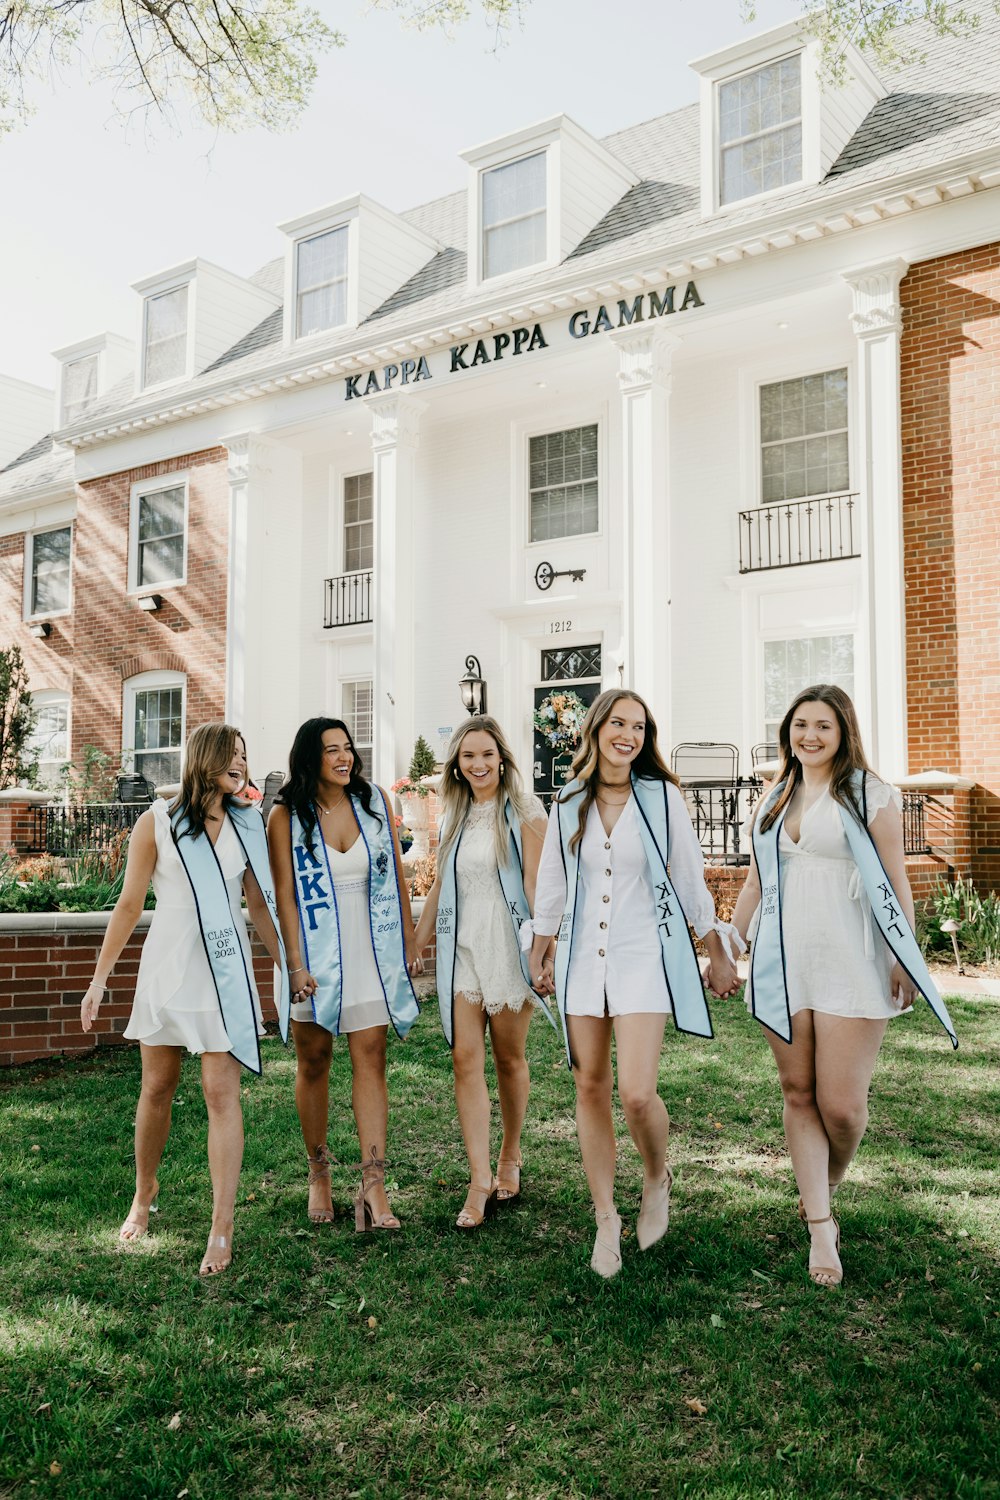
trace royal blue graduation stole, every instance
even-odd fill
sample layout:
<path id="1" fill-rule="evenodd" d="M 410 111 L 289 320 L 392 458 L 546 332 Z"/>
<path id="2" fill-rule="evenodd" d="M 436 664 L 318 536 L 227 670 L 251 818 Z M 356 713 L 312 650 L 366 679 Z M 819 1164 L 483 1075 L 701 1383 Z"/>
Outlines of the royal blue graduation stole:
<path id="1" fill-rule="evenodd" d="M 792 1027 L 786 977 L 781 913 L 780 834 L 787 808 L 764 833 L 761 829 L 761 818 L 781 794 L 786 782 L 778 783 L 763 801 L 753 827 L 753 846 L 761 887 L 760 919 L 750 955 L 752 1013 L 760 1022 L 790 1044 L 792 1040 Z M 852 775 L 851 793 L 861 812 L 860 820 L 849 808 L 838 802 L 844 830 L 876 922 L 889 949 L 921 993 L 957 1048 L 957 1038 L 948 1012 L 936 988 L 868 828 L 866 789 L 867 773 L 859 771 Z"/>
<path id="2" fill-rule="evenodd" d="M 259 1076 L 262 1069 L 252 982 L 218 856 L 206 832 L 192 837 L 188 830 L 187 810 L 179 807 L 170 817 L 173 841 L 191 885 L 203 941 L 232 1055 L 245 1067 Z M 263 820 L 257 807 L 229 803 L 224 809 L 241 845 L 249 867 L 255 877 L 272 920 L 281 957 L 278 1014 L 282 1039 L 287 1041 L 290 1004 L 289 979 L 278 919 Z"/>
<path id="3" fill-rule="evenodd" d="M 459 918 L 456 873 L 457 852 L 464 831 L 463 827 L 440 863 L 439 900 L 436 921 L 436 969 L 439 1006 L 443 1030 L 449 1046 L 454 1047 L 454 979 Z M 507 829 L 508 856 L 504 865 L 498 867 L 498 879 L 511 920 L 514 940 L 526 986 L 534 1002 L 542 1008 L 554 1028 L 556 1023 L 548 1009 L 531 988 L 528 955 L 520 949 L 520 927 L 530 916 L 523 885 L 523 856 L 520 824 L 509 797 L 505 797 L 504 816 Z"/>
<path id="4" fill-rule="evenodd" d="M 342 974 L 340 929 L 335 887 L 318 813 L 314 808 L 313 851 L 308 848 L 298 816 L 290 809 L 293 880 L 299 917 L 304 964 L 318 984 L 312 999 L 313 1021 L 338 1036 L 342 1003 Z M 367 851 L 369 863 L 369 919 L 374 955 L 386 1006 L 386 1019 L 400 1036 L 405 1036 L 419 1011 L 407 968 L 401 906 L 389 812 L 380 788 L 373 786 L 382 808 L 382 819 L 366 811 L 359 798 L 350 793 L 350 803 Z"/>
<path id="5" fill-rule="evenodd" d="M 669 877 L 670 827 L 667 780 L 632 777 L 632 788 L 639 815 L 640 833 L 649 868 L 663 968 L 676 1029 L 709 1038 L 714 1035 L 693 942 L 686 918 Z M 570 841 L 578 826 L 580 801 L 585 793 L 583 785 L 575 780 L 566 787 L 555 806 L 568 895 L 560 926 L 555 965 L 555 984 L 568 1061 L 572 1064 L 566 1020 L 567 984 L 575 932 L 575 920 L 579 889 L 579 846 L 571 852 Z M 588 816 L 599 816 L 597 809 L 592 807 Z"/>

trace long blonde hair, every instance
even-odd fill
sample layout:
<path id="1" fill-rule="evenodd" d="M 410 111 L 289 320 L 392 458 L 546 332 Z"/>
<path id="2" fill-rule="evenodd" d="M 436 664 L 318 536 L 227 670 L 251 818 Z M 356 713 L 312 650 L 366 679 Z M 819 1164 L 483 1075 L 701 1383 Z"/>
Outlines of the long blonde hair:
<path id="1" fill-rule="evenodd" d="M 599 759 L 598 735 L 601 728 L 610 717 L 616 702 L 633 701 L 639 704 L 645 715 L 645 731 L 643 743 L 630 768 L 636 776 L 679 784 L 678 779 L 662 759 L 657 742 L 657 726 L 648 705 L 640 695 L 630 690 L 619 688 L 604 691 L 592 703 L 581 728 L 580 742 L 573 758 L 571 770 L 573 779 L 583 784 L 584 794 L 580 801 L 578 827 L 569 842 L 570 852 L 575 852 L 584 834 L 587 817 L 596 795 Z"/>
<path id="2" fill-rule="evenodd" d="M 444 826 L 441 848 L 442 860 L 450 852 L 462 829 L 474 798 L 472 788 L 458 766 L 462 743 L 470 732 L 481 731 L 491 735 L 497 747 L 501 767 L 498 791 L 494 798 L 494 838 L 498 866 L 506 865 L 508 858 L 508 832 L 504 815 L 505 798 L 510 797 L 514 815 L 520 822 L 530 820 L 536 813 L 532 798 L 525 792 L 522 778 L 506 736 L 497 720 L 487 715 L 478 715 L 469 718 L 454 732 L 447 748 L 438 794 L 441 803 Z"/>
<path id="3" fill-rule="evenodd" d="M 781 795 L 768 809 L 760 823 L 761 830 L 766 831 L 782 813 L 794 795 L 801 779 L 801 764 L 791 751 L 790 732 L 792 722 L 803 703 L 816 701 L 828 706 L 837 720 L 841 736 L 840 745 L 831 766 L 830 777 L 830 794 L 836 801 L 850 810 L 860 820 L 861 813 L 855 802 L 851 787 L 851 779 L 855 771 L 872 771 L 865 754 L 855 709 L 852 701 L 843 689 L 835 685 L 820 684 L 803 689 L 795 698 L 786 713 L 779 728 L 780 769 L 774 781 L 785 783 Z"/>
<path id="4" fill-rule="evenodd" d="M 241 730 L 224 722 L 211 722 L 197 727 L 189 737 L 185 751 L 180 791 L 168 809 L 171 815 L 182 808 L 186 811 L 189 832 L 193 838 L 204 832 L 208 809 L 218 792 L 217 778 L 229 769 L 238 739 L 243 741 L 245 751 L 246 743 Z M 236 799 L 229 793 L 223 795 L 223 807 L 231 806 Z"/>

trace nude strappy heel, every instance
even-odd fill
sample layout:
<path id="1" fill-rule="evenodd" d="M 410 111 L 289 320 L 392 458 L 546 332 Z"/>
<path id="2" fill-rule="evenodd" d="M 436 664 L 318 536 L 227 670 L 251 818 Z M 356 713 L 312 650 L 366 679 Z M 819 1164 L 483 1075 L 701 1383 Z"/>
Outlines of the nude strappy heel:
<path id="1" fill-rule="evenodd" d="M 591 1269 L 604 1279 L 611 1279 L 622 1270 L 622 1260 L 620 1246 L 622 1223 L 616 1209 L 601 1213 L 595 1212 L 597 1231 L 590 1263 Z M 601 1235 L 603 1228 L 610 1229 L 610 1234 Z"/>
<path id="2" fill-rule="evenodd" d="M 519 1152 L 518 1158 L 514 1159 L 499 1157 L 497 1164 L 497 1198 L 499 1203 L 507 1203 L 515 1201 L 520 1197 L 522 1189 L 522 1174 L 523 1160 Z M 516 1173 L 516 1180 L 511 1181 L 510 1173 Z"/>
<path id="3" fill-rule="evenodd" d="M 830 1267 L 815 1266 L 808 1269 L 809 1279 L 816 1285 L 822 1287 L 834 1287 L 840 1285 L 843 1279 L 843 1270 Z M 820 1219 L 805 1219 L 807 1225 L 833 1222 L 836 1230 L 836 1236 L 835 1247 L 839 1257 L 840 1243 L 840 1227 L 832 1213 Z"/>
<path id="4" fill-rule="evenodd" d="M 465 1231 L 477 1229 L 488 1219 L 492 1218 L 496 1212 L 498 1197 L 498 1186 L 495 1177 L 487 1187 L 470 1184 L 467 1193 L 465 1203 L 456 1220 L 456 1228 Z M 478 1207 L 473 1200 L 479 1200 Z"/>
<path id="5" fill-rule="evenodd" d="M 372 1186 L 384 1184 L 384 1175 L 387 1164 L 386 1160 L 377 1157 L 376 1149 L 373 1145 L 369 1160 L 359 1165 L 361 1179 L 354 1204 L 355 1210 L 355 1232 L 374 1230 L 396 1231 L 401 1228 L 400 1221 L 389 1209 L 376 1216 L 366 1197 L 367 1190 Z"/>
<path id="6" fill-rule="evenodd" d="M 665 1235 L 669 1227 L 670 1199 L 673 1181 L 673 1172 L 668 1166 L 658 1188 L 652 1191 L 660 1194 L 659 1201 L 647 1208 L 646 1200 L 647 1194 L 643 1193 L 643 1201 L 636 1225 L 636 1237 L 640 1250 L 644 1251 L 650 1248 Z"/>
<path id="7" fill-rule="evenodd" d="M 315 1156 L 307 1156 L 308 1167 L 308 1183 L 310 1187 L 315 1183 L 321 1181 L 330 1181 L 330 1161 L 327 1147 L 321 1144 Z M 316 1224 L 333 1224 L 335 1216 L 331 1201 L 330 1209 L 307 1209 L 307 1215 L 310 1222 Z"/>

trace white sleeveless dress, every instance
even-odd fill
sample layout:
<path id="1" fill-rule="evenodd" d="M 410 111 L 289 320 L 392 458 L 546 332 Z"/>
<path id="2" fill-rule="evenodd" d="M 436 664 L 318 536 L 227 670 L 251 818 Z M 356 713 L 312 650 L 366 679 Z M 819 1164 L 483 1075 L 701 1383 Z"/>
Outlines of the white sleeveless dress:
<path id="1" fill-rule="evenodd" d="M 890 1000 L 889 977 L 895 961 L 877 927 L 861 876 L 850 851 L 838 803 L 825 790 L 803 815 L 797 845 L 782 829 L 779 836 L 782 928 L 790 1013 L 807 1010 L 853 1018 L 889 1019 L 902 1013 Z M 903 801 L 897 790 L 871 776 L 867 782 L 868 824 L 892 800 L 900 809 Z M 751 922 L 750 937 L 755 935 L 760 908 Z M 748 1007 L 752 999 L 750 983 L 745 991 Z"/>
<path id="2" fill-rule="evenodd" d="M 370 918 L 369 855 L 364 837 L 359 833 L 351 847 L 344 853 L 326 844 L 326 850 L 335 891 L 341 948 L 342 1000 L 339 1035 L 389 1024 L 389 1014 L 374 952 Z M 307 1000 L 291 1005 L 291 1018 L 297 1021 L 313 1022 L 315 1018 L 311 1002 Z"/>
<path id="3" fill-rule="evenodd" d="M 494 837 L 494 804 L 471 802 L 458 846 L 455 869 L 458 904 L 454 990 L 470 1003 L 483 1007 L 490 1016 L 504 1009 L 519 1012 L 526 1002 L 537 1003 L 537 998 L 526 983 L 521 968 L 517 941 L 499 878 Z M 544 821 L 545 807 L 533 797 L 530 821 Z"/>
<path id="4" fill-rule="evenodd" d="M 132 1010 L 124 1035 L 150 1046 L 181 1046 L 194 1054 L 231 1051 L 205 949 L 190 882 L 174 845 L 166 801 L 157 798 L 152 807 L 156 845 L 156 860 L 152 880 L 157 904 L 142 949 Z M 264 1033 L 260 1002 L 254 982 L 250 944 L 241 904 L 246 855 L 228 818 L 224 819 L 215 850 L 224 876 L 231 910 L 249 972 L 259 1035 Z"/>

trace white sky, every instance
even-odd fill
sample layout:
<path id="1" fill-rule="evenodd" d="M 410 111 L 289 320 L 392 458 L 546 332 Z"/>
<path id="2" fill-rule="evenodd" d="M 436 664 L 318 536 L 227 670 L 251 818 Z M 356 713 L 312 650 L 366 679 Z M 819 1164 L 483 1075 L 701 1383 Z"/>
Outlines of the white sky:
<path id="1" fill-rule="evenodd" d="M 349 41 L 323 60 L 314 98 L 296 130 L 278 136 L 259 131 L 224 137 L 188 124 L 180 136 L 155 123 L 153 139 L 141 123 L 122 126 L 109 92 L 71 74 L 36 94 L 37 113 L 25 129 L 0 141 L 0 373 L 52 387 L 58 373 L 50 351 L 108 330 L 135 338 L 139 302 L 129 283 L 197 255 L 246 276 L 284 249 L 275 224 L 361 191 L 399 212 L 465 185 L 461 150 L 562 111 L 598 137 L 696 100 L 697 79 L 687 66 L 690 59 L 728 45 L 748 34 L 737 0 L 530 0 L 521 27 L 497 53 L 478 12 L 450 40 L 439 31 L 413 33 L 389 13 L 367 13 L 359 0 L 319 0 L 317 7 Z M 800 14 L 799 0 L 759 0 L 755 32 Z"/>

